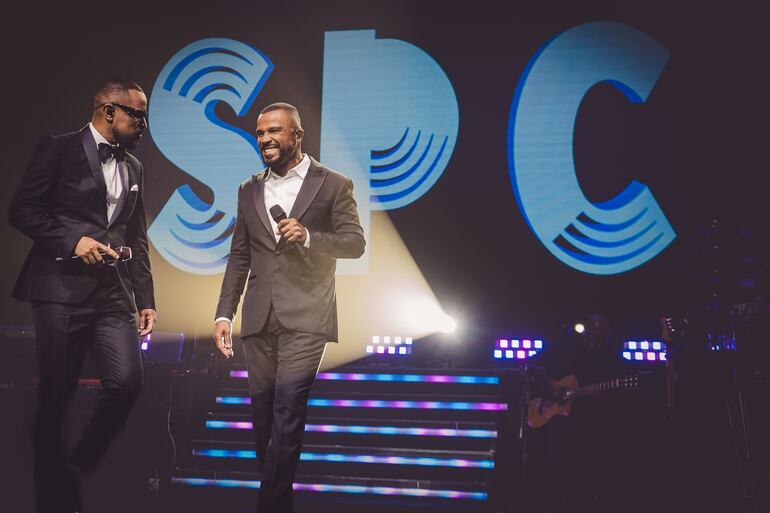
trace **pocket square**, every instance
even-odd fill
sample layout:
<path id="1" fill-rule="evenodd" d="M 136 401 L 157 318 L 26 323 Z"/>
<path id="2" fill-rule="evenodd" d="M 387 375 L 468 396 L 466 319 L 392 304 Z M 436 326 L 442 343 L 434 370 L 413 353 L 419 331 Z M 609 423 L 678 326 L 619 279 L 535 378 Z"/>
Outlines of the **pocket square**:
<path id="1" fill-rule="evenodd" d="M 137 192 L 138 190 L 138 186 L 139 185 L 135 184 L 133 185 L 132 185 L 129 192 Z"/>

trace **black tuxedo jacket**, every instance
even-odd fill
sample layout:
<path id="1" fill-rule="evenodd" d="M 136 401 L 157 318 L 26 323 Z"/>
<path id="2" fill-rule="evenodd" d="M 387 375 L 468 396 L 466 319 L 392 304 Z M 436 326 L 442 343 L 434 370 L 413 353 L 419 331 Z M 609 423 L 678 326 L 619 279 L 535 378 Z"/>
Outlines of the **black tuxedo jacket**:
<path id="1" fill-rule="evenodd" d="M 276 243 L 263 195 L 266 170 L 242 183 L 239 188 L 237 217 L 227 266 L 222 285 L 216 316 L 233 319 L 247 279 L 248 283 L 243 302 L 241 337 L 259 333 L 265 324 L 271 305 L 282 325 L 289 330 L 321 334 L 333 341 L 337 341 L 337 316 L 335 294 L 336 258 L 358 258 L 364 253 L 365 241 L 353 193 L 352 180 L 323 166 L 311 158 L 311 163 L 289 216 L 295 218 L 308 229 L 310 236 L 310 248 L 298 243 Z"/>
<path id="2" fill-rule="evenodd" d="M 98 265 L 85 265 L 78 259 L 72 259 L 77 242 L 83 236 L 88 236 L 104 244 L 129 246 L 134 256 L 127 262 L 119 262 L 114 266 L 129 305 L 140 310 L 155 307 L 146 231 L 146 220 L 143 202 L 143 169 L 141 163 L 130 154 L 126 154 L 126 173 L 123 190 L 111 222 L 107 220 L 106 187 L 96 144 L 90 129 L 86 126 L 78 132 L 41 138 L 9 208 L 9 222 L 34 241 L 14 288 L 13 297 L 23 301 L 44 301 L 73 304 L 81 303 L 93 292 L 98 282 L 98 272 L 113 272 Z"/>

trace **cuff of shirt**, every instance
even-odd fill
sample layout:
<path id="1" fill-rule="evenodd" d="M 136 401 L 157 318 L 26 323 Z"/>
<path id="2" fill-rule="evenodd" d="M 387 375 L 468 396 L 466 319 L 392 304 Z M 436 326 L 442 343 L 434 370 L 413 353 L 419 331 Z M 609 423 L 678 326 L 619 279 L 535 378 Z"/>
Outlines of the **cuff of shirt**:
<path id="1" fill-rule="evenodd" d="M 233 321 L 233 320 L 226 317 L 219 317 L 215 319 L 215 324 L 221 321 L 226 321 L 230 323 L 232 327 Z"/>
<path id="2" fill-rule="evenodd" d="M 310 246 L 310 234 L 306 227 L 305 229 L 306 233 L 306 238 L 303 244 L 303 245 L 305 248 L 309 248 Z"/>

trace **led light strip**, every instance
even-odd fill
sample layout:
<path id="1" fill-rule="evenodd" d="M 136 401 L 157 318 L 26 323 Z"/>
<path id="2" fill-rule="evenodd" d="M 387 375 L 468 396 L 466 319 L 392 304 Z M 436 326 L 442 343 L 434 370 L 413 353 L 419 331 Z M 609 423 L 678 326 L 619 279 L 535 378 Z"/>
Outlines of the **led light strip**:
<path id="1" fill-rule="evenodd" d="M 379 373 L 375 374 L 363 373 L 319 373 L 315 379 L 321 380 L 350 381 L 404 382 L 454 383 L 465 384 L 499 384 L 499 378 L 496 376 L 464 376 L 442 375 L 398 374 L 383 374 Z M 236 378 L 248 378 L 248 373 L 244 370 L 232 370 L 229 377 Z"/>
<path id="2" fill-rule="evenodd" d="M 454 499 L 487 500 L 488 496 L 486 492 L 472 492 L 449 490 L 436 490 L 417 488 L 371 487 L 355 485 L 345 485 L 298 483 L 293 483 L 293 490 L 298 491 L 336 493 L 365 494 L 399 496 L 424 497 Z M 181 478 L 173 477 L 171 483 L 192 486 L 200 486 L 256 488 L 260 488 L 260 481 L 193 478 Z"/>
<path id="3" fill-rule="evenodd" d="M 336 425 L 325 424 L 321 425 L 309 424 L 304 427 L 306 432 L 338 433 L 355 434 L 394 435 L 419 436 L 433 436 L 479 438 L 496 438 L 498 432 L 494 430 L 469 429 L 427 428 L 384 426 Z M 253 429 L 252 422 L 244 421 L 228 421 L 206 420 L 206 427 L 210 429 Z"/>
<path id="4" fill-rule="evenodd" d="M 494 460 L 473 460 L 453 458 L 415 457 L 369 455 L 365 454 L 345 454 L 301 452 L 300 461 L 309 461 L 339 463 L 356 463 L 442 467 L 467 468 L 485 468 L 490 469 L 494 468 Z M 197 449 L 193 449 L 192 454 L 197 456 L 217 458 L 256 459 L 256 452 L 252 450 Z"/>
<path id="5" fill-rule="evenodd" d="M 308 402 L 308 406 L 319 407 L 375 408 L 414 409 L 423 409 L 468 410 L 501 411 L 507 410 L 507 404 L 492 402 L 453 402 L 431 401 L 404 401 L 382 400 L 358 400 L 312 398 Z M 230 396 L 219 396 L 215 399 L 217 404 L 234 405 L 247 405 L 251 403 L 250 397 Z"/>
<path id="6" fill-rule="evenodd" d="M 442 375 L 397 374 L 378 374 L 356 373 L 319 373 L 316 379 L 325 380 L 358 381 L 399 382 L 418 382 L 441 383 L 478 384 L 499 384 L 499 378 L 496 376 L 464 376 Z"/>

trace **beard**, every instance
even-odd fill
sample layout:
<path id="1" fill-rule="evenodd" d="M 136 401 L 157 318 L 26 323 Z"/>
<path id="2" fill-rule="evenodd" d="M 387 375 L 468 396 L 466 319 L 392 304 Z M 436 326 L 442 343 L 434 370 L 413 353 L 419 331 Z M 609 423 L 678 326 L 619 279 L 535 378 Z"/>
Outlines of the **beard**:
<path id="1" fill-rule="evenodd" d="M 124 147 L 129 150 L 132 150 L 136 148 L 143 133 L 144 132 L 140 131 L 133 134 L 127 134 L 115 133 L 114 136 L 116 141 L 119 145 Z"/>
<path id="2" fill-rule="evenodd" d="M 278 154 L 271 159 L 265 156 L 264 150 L 260 154 L 264 163 L 271 168 L 276 167 L 280 168 L 291 162 L 296 152 L 296 146 L 292 145 L 283 146 L 281 145 L 277 146 Z"/>

